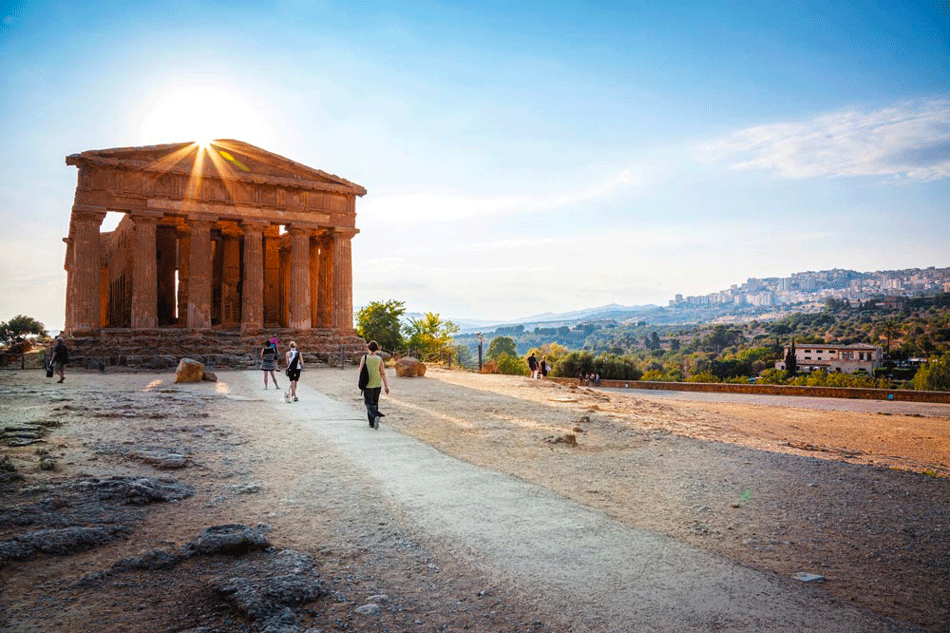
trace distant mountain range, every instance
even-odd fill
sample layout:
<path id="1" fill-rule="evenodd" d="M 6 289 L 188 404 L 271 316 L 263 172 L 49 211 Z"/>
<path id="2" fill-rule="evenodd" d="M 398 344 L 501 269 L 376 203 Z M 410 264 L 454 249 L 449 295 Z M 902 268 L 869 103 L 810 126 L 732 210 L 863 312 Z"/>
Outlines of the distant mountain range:
<path id="1" fill-rule="evenodd" d="M 819 310 L 826 300 L 833 298 L 857 303 L 885 295 L 914 296 L 932 296 L 936 293 L 950 292 L 950 268 L 929 267 L 887 271 L 863 272 L 838 269 L 795 273 L 785 278 L 750 278 L 744 283 L 734 285 L 728 289 L 706 295 L 685 297 L 677 294 L 669 306 L 612 304 L 561 313 L 546 312 L 506 321 L 447 318 L 460 327 L 460 335 L 470 335 L 481 331 L 488 333 L 500 328 L 522 325 L 528 330 L 575 325 L 581 321 L 613 320 L 620 323 L 642 320 L 655 325 L 667 325 L 728 320 L 775 319 L 792 312 Z M 405 314 L 411 318 L 420 318 L 422 314 Z"/>
<path id="2" fill-rule="evenodd" d="M 470 319 L 449 319 L 460 327 L 460 333 L 472 333 L 484 330 L 492 330 L 498 327 L 521 325 L 532 325 L 573 322 L 585 320 L 610 319 L 621 321 L 634 318 L 639 315 L 655 310 L 660 307 L 655 305 L 627 306 L 616 304 L 607 305 L 562 313 L 547 312 L 529 316 L 520 319 L 505 321 L 489 321 Z M 409 315 L 415 318 L 422 315 Z"/>

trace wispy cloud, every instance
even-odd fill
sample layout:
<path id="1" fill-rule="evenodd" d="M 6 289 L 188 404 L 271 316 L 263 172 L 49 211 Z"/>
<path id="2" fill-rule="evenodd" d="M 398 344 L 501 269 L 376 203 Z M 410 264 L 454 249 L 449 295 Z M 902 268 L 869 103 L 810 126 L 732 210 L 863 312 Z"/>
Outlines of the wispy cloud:
<path id="1" fill-rule="evenodd" d="M 423 220 L 448 221 L 479 216 L 535 212 L 605 198 L 621 190 L 637 187 L 643 179 L 631 169 L 625 169 L 610 178 L 571 190 L 567 190 L 541 195 L 479 198 L 465 195 L 425 193 L 382 196 L 369 199 L 362 205 L 361 213 L 372 216 L 374 220 L 398 223 Z"/>
<path id="2" fill-rule="evenodd" d="M 902 103 L 891 107 L 872 111 L 847 110 L 827 113 L 808 121 L 768 124 L 741 130 L 698 148 L 699 156 L 708 161 L 723 161 L 736 170 L 771 170 L 790 178 L 865 176 L 931 181 L 950 177 L 950 99 L 935 99 Z"/>

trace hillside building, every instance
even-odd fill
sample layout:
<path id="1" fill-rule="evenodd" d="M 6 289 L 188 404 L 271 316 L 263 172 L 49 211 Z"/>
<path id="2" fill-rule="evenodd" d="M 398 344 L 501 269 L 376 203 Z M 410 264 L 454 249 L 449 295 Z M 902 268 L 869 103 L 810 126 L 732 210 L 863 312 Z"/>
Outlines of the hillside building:
<path id="1" fill-rule="evenodd" d="M 809 372 L 824 370 L 830 373 L 845 373 L 850 374 L 861 370 L 872 376 L 875 368 L 883 366 L 883 352 L 882 347 L 862 344 L 852 345 L 802 344 L 796 346 L 795 353 L 798 372 Z M 785 358 L 789 352 L 789 347 L 785 346 L 783 359 L 776 362 L 775 369 L 786 370 Z"/>

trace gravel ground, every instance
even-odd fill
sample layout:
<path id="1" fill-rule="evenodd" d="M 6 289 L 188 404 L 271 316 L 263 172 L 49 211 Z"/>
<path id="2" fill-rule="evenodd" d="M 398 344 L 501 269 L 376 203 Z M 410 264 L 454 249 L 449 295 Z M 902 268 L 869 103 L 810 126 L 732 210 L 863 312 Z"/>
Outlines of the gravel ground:
<path id="1" fill-rule="evenodd" d="M 948 630 L 950 556 L 947 478 L 948 418 L 837 412 L 832 433 L 828 411 L 723 403 L 684 403 L 556 386 L 551 382 L 433 370 L 423 379 L 392 379 L 393 395 L 382 402 L 387 415 L 380 432 L 364 428 L 354 369 L 305 371 L 300 403 L 284 404 L 276 391 L 262 391 L 259 372 L 223 373 L 219 384 L 173 385 L 169 374 L 71 374 L 64 385 L 48 384 L 34 373 L 0 374 L 0 408 L 6 420 L 52 422 L 42 442 L 3 450 L 22 479 L 4 482 L 0 540 L 23 534 L 30 509 L 58 507 L 76 522 L 94 523 L 63 490 L 65 483 L 90 476 L 171 477 L 195 488 L 188 498 L 138 509 L 98 504 L 99 524 L 128 526 L 131 534 L 85 551 L 0 563 L 0 629 L 15 631 L 239 631 L 264 630 L 208 587 L 264 553 L 189 561 L 173 569 L 128 572 L 82 583 L 119 561 L 158 548 L 179 547 L 213 524 L 241 523 L 262 529 L 275 550 L 299 550 L 314 557 L 328 594 L 297 609 L 295 630 L 403 631 L 772 630 Z M 575 578 L 608 563 L 619 565 L 616 590 L 606 592 Z M 822 583 L 800 584 L 789 577 L 802 570 L 826 577 Z M 540 531 L 539 511 L 557 524 L 574 532 Z M 697 563 L 711 575 L 702 582 L 690 571 Z M 170 471 L 169 454 L 185 457 Z M 713 600 L 692 600 L 702 588 Z M 618 560 L 635 550 L 635 564 Z M 674 560 L 691 566 L 671 570 Z M 413 477 L 395 476 L 406 467 Z"/>

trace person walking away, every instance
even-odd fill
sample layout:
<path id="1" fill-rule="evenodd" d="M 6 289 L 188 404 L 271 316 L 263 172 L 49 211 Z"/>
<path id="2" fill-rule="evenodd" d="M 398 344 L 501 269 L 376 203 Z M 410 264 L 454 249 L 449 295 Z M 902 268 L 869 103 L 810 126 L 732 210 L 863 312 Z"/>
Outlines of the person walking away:
<path id="1" fill-rule="evenodd" d="M 279 389 L 275 374 L 277 359 L 277 351 L 276 347 L 272 341 L 266 341 L 261 349 L 260 356 L 261 368 L 263 372 L 264 384 L 264 389 L 268 389 L 268 374 L 273 381 L 275 389 Z"/>
<path id="2" fill-rule="evenodd" d="M 303 360 L 301 355 L 297 348 L 295 341 L 291 341 L 286 356 L 287 366 L 286 373 L 290 382 L 289 390 L 285 394 L 285 401 L 290 402 L 294 402 L 298 401 L 296 390 L 298 381 L 303 367 Z"/>
<path id="3" fill-rule="evenodd" d="M 61 337 L 57 337 L 52 353 L 51 361 L 54 368 L 54 372 L 60 376 L 58 383 L 63 383 L 65 379 L 65 366 L 68 361 L 68 350 L 64 342 Z"/>
<path id="4" fill-rule="evenodd" d="M 369 379 L 366 387 L 363 391 L 364 401 L 366 408 L 369 426 L 378 429 L 379 417 L 386 417 L 379 411 L 378 404 L 381 391 L 385 389 L 386 394 L 390 394 L 383 358 L 378 354 L 379 348 L 377 341 L 369 341 L 368 346 L 368 354 L 361 359 L 360 366 L 360 372 L 366 365 Z"/>
<path id="5" fill-rule="evenodd" d="M 539 378 L 546 378 L 548 373 L 548 365 L 545 359 L 545 355 L 542 355 L 539 362 Z"/>
<path id="6" fill-rule="evenodd" d="M 527 359 L 527 363 L 529 368 L 531 372 L 531 378 L 535 380 L 538 376 L 538 362 L 533 351 Z"/>

